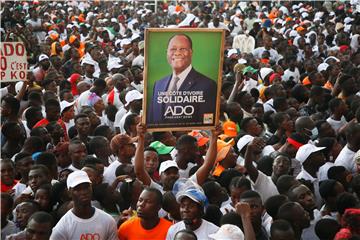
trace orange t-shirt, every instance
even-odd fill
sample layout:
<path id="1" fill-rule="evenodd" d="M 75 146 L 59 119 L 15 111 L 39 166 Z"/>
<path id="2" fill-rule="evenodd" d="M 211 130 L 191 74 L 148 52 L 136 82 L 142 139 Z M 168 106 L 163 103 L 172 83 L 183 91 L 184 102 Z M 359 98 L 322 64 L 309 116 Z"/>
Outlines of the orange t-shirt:
<path id="1" fill-rule="evenodd" d="M 164 219 L 165 218 L 160 218 L 160 220 L 157 226 L 150 230 L 147 230 L 142 227 L 140 222 L 140 218 L 138 217 L 133 217 L 128 220 L 121 225 L 118 230 L 118 236 L 120 240 L 143 240 L 147 239 L 152 240 L 150 239 L 157 240 L 165 240 L 168 230 L 172 224 L 171 222 Z"/>

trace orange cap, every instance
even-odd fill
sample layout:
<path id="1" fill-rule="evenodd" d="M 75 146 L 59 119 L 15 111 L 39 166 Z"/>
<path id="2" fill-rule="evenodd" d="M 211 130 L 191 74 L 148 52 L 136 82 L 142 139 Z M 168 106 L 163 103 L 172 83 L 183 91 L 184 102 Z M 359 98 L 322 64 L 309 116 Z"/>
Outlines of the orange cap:
<path id="1" fill-rule="evenodd" d="M 223 130 L 225 135 L 232 137 L 236 137 L 237 135 L 237 130 L 235 122 L 231 121 L 226 121 L 223 125 Z"/>
<path id="2" fill-rule="evenodd" d="M 311 83 L 309 79 L 309 77 L 305 77 L 302 82 L 302 83 L 304 86 L 311 85 Z"/>
<path id="3" fill-rule="evenodd" d="M 69 39 L 69 43 L 71 44 L 78 38 L 74 35 L 71 35 Z"/>
<path id="4" fill-rule="evenodd" d="M 200 147 L 206 144 L 209 140 L 209 138 L 203 136 L 203 134 L 202 134 L 198 131 L 194 130 L 187 135 L 189 135 L 195 137 L 197 139 L 197 143 L 199 147 Z"/>

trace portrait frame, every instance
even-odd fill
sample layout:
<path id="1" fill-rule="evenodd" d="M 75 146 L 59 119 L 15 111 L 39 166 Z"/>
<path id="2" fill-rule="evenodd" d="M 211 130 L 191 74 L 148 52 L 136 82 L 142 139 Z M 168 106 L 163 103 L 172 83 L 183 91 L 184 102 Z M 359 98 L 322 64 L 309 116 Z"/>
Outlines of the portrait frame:
<path id="1" fill-rule="evenodd" d="M 145 30 L 144 65 L 144 89 L 143 104 L 142 123 L 146 125 L 149 132 L 162 131 L 190 131 L 195 129 L 200 130 L 213 130 L 219 121 L 221 88 L 224 53 L 225 30 L 221 29 L 191 28 L 149 28 Z M 159 92 L 154 93 L 154 88 L 158 80 L 168 76 L 172 76 L 172 69 L 167 60 L 167 50 L 169 41 L 173 36 L 179 34 L 185 34 L 191 38 L 192 42 L 192 59 L 191 64 L 194 69 L 207 78 L 213 80 L 216 84 L 216 90 L 211 97 L 211 106 L 215 105 L 213 110 L 207 114 L 203 114 L 201 121 L 194 121 L 195 117 L 184 116 L 187 114 L 181 114 L 175 117 L 179 118 L 179 122 L 171 123 L 164 119 L 158 120 L 152 120 L 151 114 L 156 114 L 152 107 L 154 99 L 159 99 Z M 201 92 L 201 96 L 196 96 L 195 101 L 201 102 L 202 97 L 207 99 L 209 93 L 205 92 L 206 88 L 202 91 L 193 91 L 196 92 Z M 184 99 L 190 92 L 177 90 L 176 93 L 183 94 Z M 191 102 L 189 104 L 193 106 L 205 106 Z M 185 112 L 184 108 L 176 107 L 182 111 Z M 165 103 L 160 104 L 165 108 Z M 178 113 L 174 109 L 174 115 Z M 203 100 L 204 104 L 208 102 Z M 192 117 L 190 121 L 188 119 Z"/>

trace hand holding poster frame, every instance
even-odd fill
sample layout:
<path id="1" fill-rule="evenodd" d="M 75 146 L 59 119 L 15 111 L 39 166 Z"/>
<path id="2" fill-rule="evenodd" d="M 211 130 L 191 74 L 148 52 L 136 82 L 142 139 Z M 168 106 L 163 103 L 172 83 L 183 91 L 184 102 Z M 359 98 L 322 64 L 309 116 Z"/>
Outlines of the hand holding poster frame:
<path id="1" fill-rule="evenodd" d="M 219 121 L 221 84 L 225 31 L 220 29 L 165 29 L 151 28 L 145 30 L 145 57 L 144 80 L 143 114 L 142 121 L 147 127 L 149 131 L 178 131 L 198 129 L 214 129 Z"/>
<path id="2" fill-rule="evenodd" d="M 26 48 L 23 42 L 0 42 L 0 82 L 8 82 L 25 81 L 27 78 L 27 74 L 28 66 Z"/>

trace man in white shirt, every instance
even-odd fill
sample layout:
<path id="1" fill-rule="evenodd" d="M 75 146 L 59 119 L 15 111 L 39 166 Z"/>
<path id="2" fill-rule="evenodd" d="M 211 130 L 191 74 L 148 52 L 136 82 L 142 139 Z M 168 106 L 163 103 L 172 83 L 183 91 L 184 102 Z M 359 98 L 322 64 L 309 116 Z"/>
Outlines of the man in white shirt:
<path id="1" fill-rule="evenodd" d="M 208 239 L 209 234 L 215 233 L 219 228 L 215 225 L 201 218 L 204 213 L 204 209 L 206 205 L 207 199 L 205 195 L 201 189 L 197 189 L 189 189 L 179 192 L 176 197 L 177 202 L 180 204 L 180 213 L 182 221 L 179 222 L 169 228 L 166 238 L 166 240 L 170 240 L 174 239 L 176 233 L 181 230 L 186 229 L 190 229 L 194 232 L 198 239 Z"/>
<path id="2" fill-rule="evenodd" d="M 108 214 L 99 209 L 91 206 L 92 191 L 91 182 L 86 172 L 79 170 L 70 174 L 67 179 L 67 186 L 73 201 L 74 207 L 63 216 L 54 228 L 52 233 L 50 239 L 54 240 L 69 239 L 100 239 L 117 240 L 118 238 L 115 220 Z"/>
<path id="3" fill-rule="evenodd" d="M 270 60 L 274 61 L 275 62 L 279 59 L 279 55 L 277 51 L 276 50 L 272 48 L 272 38 L 269 36 L 265 36 L 263 39 L 264 45 L 263 47 L 259 47 L 253 50 L 252 52 L 255 58 L 257 59 L 261 59 L 264 51 L 269 51 L 270 55 Z"/>
<path id="4" fill-rule="evenodd" d="M 360 148 L 360 124 L 358 123 L 352 123 L 350 124 L 349 124 L 346 130 L 346 135 L 347 143 L 338 156 L 335 161 L 335 165 L 339 166 L 343 166 L 349 171 L 352 173 L 356 173 L 356 166 L 354 158 L 355 154 Z"/>

